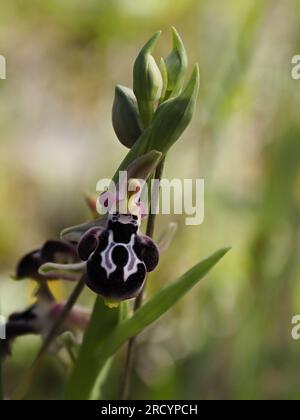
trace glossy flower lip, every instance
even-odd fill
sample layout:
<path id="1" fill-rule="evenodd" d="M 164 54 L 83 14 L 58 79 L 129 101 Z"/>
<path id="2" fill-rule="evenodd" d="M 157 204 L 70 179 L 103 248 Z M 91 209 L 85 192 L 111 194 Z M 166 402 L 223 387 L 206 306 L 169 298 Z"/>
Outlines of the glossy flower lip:
<path id="1" fill-rule="evenodd" d="M 50 275 L 43 275 L 39 273 L 39 268 L 47 262 L 54 263 L 69 264 L 79 262 L 80 260 L 77 254 L 76 246 L 69 242 L 49 240 L 39 249 L 33 251 L 23 256 L 17 265 L 15 279 L 20 280 L 31 278 L 37 281 L 50 280 L 56 280 Z"/>
<path id="2" fill-rule="evenodd" d="M 100 295 L 106 300 L 119 301 L 130 299 L 138 296 L 142 289 L 145 281 L 147 272 L 153 271 L 159 263 L 159 252 L 158 248 L 151 238 L 139 233 L 139 223 L 138 216 L 129 214 L 121 214 L 117 213 L 110 216 L 106 228 L 94 228 L 88 231 L 82 238 L 78 246 L 78 253 L 82 260 L 87 261 L 85 283 L 91 290 Z"/>

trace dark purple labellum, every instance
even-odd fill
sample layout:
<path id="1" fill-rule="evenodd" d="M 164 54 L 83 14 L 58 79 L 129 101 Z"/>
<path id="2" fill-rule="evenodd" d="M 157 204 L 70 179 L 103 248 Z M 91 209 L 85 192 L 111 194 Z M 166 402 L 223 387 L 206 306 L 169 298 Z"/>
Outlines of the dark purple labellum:
<path id="1" fill-rule="evenodd" d="M 136 297 L 140 292 L 144 284 L 146 273 L 154 270 L 159 262 L 159 252 L 157 247 L 153 241 L 148 237 L 138 233 L 139 225 L 138 217 L 133 215 L 122 215 L 118 214 L 111 215 L 106 229 L 94 228 L 87 232 L 82 238 L 79 244 L 78 251 L 79 255 L 83 260 L 87 260 L 87 276 L 86 283 L 88 287 L 98 294 L 102 295 L 106 299 L 119 301 Z"/>
<path id="2" fill-rule="evenodd" d="M 15 279 L 20 280 L 27 278 L 31 278 L 39 281 L 43 280 L 47 280 L 47 276 L 42 275 L 38 272 L 40 267 L 45 263 L 49 262 L 58 263 L 73 263 L 79 261 L 76 248 L 74 244 L 61 241 L 49 240 L 39 249 L 31 252 L 22 257 L 17 266 Z"/>

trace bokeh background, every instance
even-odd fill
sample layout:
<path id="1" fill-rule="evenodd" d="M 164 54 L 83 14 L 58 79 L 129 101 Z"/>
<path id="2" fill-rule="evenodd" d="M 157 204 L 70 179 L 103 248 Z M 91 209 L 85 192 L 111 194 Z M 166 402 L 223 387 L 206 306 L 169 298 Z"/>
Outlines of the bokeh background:
<path id="1" fill-rule="evenodd" d="M 190 127 L 168 156 L 166 177 L 206 178 L 205 222 L 199 227 L 184 226 L 184 216 L 160 216 L 156 231 L 157 237 L 168 221 L 177 220 L 179 228 L 175 239 L 149 283 L 148 294 L 174 280 L 194 264 L 220 247 L 232 245 L 232 250 L 201 284 L 160 321 L 140 335 L 130 398 L 193 399 L 300 398 L 300 343 L 291 339 L 291 318 L 300 312 L 299 250 L 300 246 L 300 124 L 299 115 L 300 83 L 291 78 L 291 57 L 300 53 L 300 0 L 258 0 L 84 0 L 11 0 L 0 4 L 0 53 L 7 58 L 7 81 L 0 80 L 0 289 L 1 312 L 5 315 L 29 305 L 34 285 L 30 281 L 16 282 L 10 279 L 19 256 L 41 245 L 46 238 L 56 238 L 63 227 L 84 222 L 89 216 L 82 195 L 84 191 L 95 192 L 96 180 L 112 175 L 127 150 L 118 143 L 111 124 L 111 109 L 116 83 L 132 86 L 132 64 L 140 48 L 154 31 L 162 29 L 163 33 L 156 51 L 156 58 L 167 55 L 171 44 L 170 25 L 176 26 L 185 43 L 191 63 L 199 61 L 201 73 L 201 88 L 197 112 Z M 15 342 L 12 356 L 5 365 L 5 380 L 8 395 L 32 361 L 40 344 L 40 338 L 28 337 Z M 30 390 L 29 398 L 61 398 L 67 371 L 53 358 L 49 357 Z M 125 356 L 122 350 L 117 356 L 104 385 L 103 397 L 117 398 Z M 56 283 L 52 289 L 59 299 L 67 298 L 70 288 Z M 95 296 L 86 290 L 80 302 L 91 307 Z"/>

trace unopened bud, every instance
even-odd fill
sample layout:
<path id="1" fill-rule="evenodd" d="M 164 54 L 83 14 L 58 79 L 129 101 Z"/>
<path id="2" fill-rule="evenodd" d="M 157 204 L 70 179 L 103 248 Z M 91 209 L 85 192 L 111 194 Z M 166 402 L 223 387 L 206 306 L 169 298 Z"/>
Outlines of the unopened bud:
<path id="1" fill-rule="evenodd" d="M 118 138 L 123 145 L 129 148 L 131 148 L 142 133 L 142 124 L 140 119 L 136 97 L 131 89 L 118 85 L 115 90 L 115 95 L 112 112 L 112 121 L 114 130 Z"/>
<path id="2" fill-rule="evenodd" d="M 151 130 L 149 142 L 151 149 L 157 150 L 165 154 L 173 144 L 177 141 L 189 124 L 195 111 L 200 83 L 200 78 L 198 65 L 196 65 L 188 84 L 180 95 L 165 102 L 160 105 L 156 112 L 151 126 Z"/>
<path id="3" fill-rule="evenodd" d="M 134 92 L 137 99 L 139 109 L 142 121 L 145 128 L 149 125 L 152 119 L 154 111 L 154 103 L 160 99 L 163 86 L 162 76 L 158 66 L 155 60 L 151 54 L 158 38 L 162 32 L 156 32 L 150 39 L 141 50 L 134 64 L 133 78 Z"/>
<path id="4" fill-rule="evenodd" d="M 172 28 L 173 36 L 173 48 L 169 55 L 166 57 L 165 62 L 167 70 L 168 78 L 168 82 L 166 95 L 166 99 L 172 96 L 177 96 L 181 91 L 183 85 L 186 72 L 188 64 L 187 54 L 183 43 L 178 33 L 174 27 Z"/>

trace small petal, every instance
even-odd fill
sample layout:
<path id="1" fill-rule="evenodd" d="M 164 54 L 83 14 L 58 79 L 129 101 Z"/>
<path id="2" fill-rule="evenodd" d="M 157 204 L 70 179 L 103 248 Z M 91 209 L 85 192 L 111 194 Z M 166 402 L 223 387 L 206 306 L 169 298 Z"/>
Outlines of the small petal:
<path id="1" fill-rule="evenodd" d="M 97 197 L 94 196 L 87 193 L 85 193 L 84 196 L 85 201 L 90 211 L 93 218 L 96 219 L 99 217 L 97 210 Z"/>
<path id="2" fill-rule="evenodd" d="M 167 251 L 174 238 L 177 231 L 178 226 L 177 223 L 171 222 L 173 223 L 170 223 L 165 231 L 162 235 L 157 242 L 160 254 L 166 251 Z"/>
<path id="3" fill-rule="evenodd" d="M 38 274 L 38 270 L 40 265 L 40 250 L 35 250 L 24 256 L 19 262 L 17 266 L 15 278 L 17 280 L 21 280 L 27 278 L 32 278 L 38 280 L 40 280 L 44 278 Z"/>
<path id="4" fill-rule="evenodd" d="M 78 261 L 78 257 L 77 255 L 76 248 L 73 244 L 66 242 L 54 240 L 48 240 L 43 246 L 40 251 L 41 257 L 41 262 L 65 263 Z"/>
<path id="5" fill-rule="evenodd" d="M 102 227 L 106 225 L 107 223 L 107 217 L 103 217 L 96 220 L 67 228 L 62 231 L 61 234 L 61 239 L 71 242 L 78 243 L 83 235 L 84 234 L 90 229 L 94 227 Z"/>
<path id="6" fill-rule="evenodd" d="M 127 168 L 127 179 L 129 180 L 132 178 L 145 180 L 146 181 L 157 166 L 160 161 L 162 157 L 162 153 L 156 150 L 152 150 L 146 154 L 141 156 L 133 161 Z"/>
<path id="7" fill-rule="evenodd" d="M 56 263 L 71 263 L 79 261 L 77 253 L 76 248 L 73 244 L 61 241 L 49 240 L 43 245 L 41 249 L 31 252 L 23 257 L 17 265 L 16 274 L 14 278 L 18 280 L 29 278 L 39 281 L 47 280 L 47 277 L 39 272 L 40 266 L 47 262 Z M 49 274 L 49 279 L 53 278 Z"/>
<path id="8" fill-rule="evenodd" d="M 80 263 L 68 264 L 44 263 L 39 269 L 39 274 L 40 274 L 49 280 L 53 280 L 57 279 L 71 281 L 78 281 L 83 274 L 85 270 L 86 264 L 82 262 L 78 262 Z"/>

